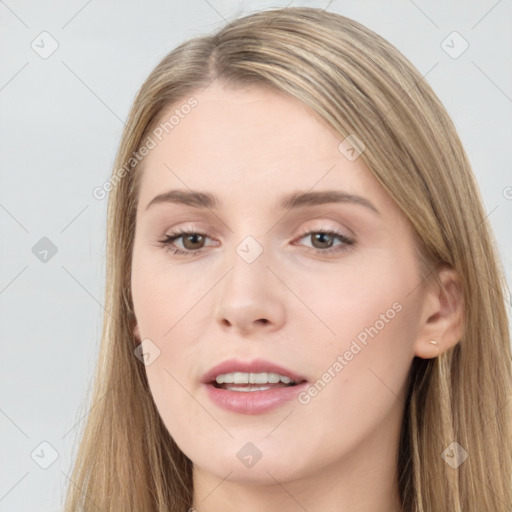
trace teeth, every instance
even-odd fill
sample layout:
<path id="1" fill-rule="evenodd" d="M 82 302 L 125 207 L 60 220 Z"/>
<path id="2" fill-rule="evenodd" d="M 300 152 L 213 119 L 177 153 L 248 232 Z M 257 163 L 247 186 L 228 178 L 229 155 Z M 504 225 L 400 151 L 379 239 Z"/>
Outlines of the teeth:
<path id="1" fill-rule="evenodd" d="M 289 384 L 293 381 L 288 377 L 274 373 L 255 373 L 233 372 L 231 373 L 221 374 L 216 377 L 216 382 L 219 384 L 227 383 L 244 384 L 259 384 L 276 383 L 281 382 L 285 384 Z"/>
<path id="2" fill-rule="evenodd" d="M 265 391 L 270 389 L 272 388 L 267 386 L 261 385 L 255 385 L 250 387 L 244 386 L 230 385 L 226 388 L 230 391 L 252 392 L 255 391 Z"/>

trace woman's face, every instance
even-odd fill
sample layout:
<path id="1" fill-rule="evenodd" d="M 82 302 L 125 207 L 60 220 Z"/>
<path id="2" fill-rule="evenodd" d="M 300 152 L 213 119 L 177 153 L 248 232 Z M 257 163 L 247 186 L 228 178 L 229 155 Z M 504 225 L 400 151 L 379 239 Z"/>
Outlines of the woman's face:
<path id="1" fill-rule="evenodd" d="M 403 410 L 406 381 L 415 350 L 422 300 L 419 271 L 410 225 L 346 140 L 335 134 L 318 116 L 298 101 L 261 88 L 232 89 L 216 82 L 195 95 L 196 105 L 187 109 L 185 100 L 162 115 L 162 123 L 175 119 L 155 133 L 141 176 L 131 277 L 134 308 L 146 357 L 146 371 L 154 401 L 169 432 L 183 452 L 192 460 L 196 471 L 239 482 L 273 483 L 305 477 L 329 468 L 354 468 L 354 460 L 363 460 L 374 471 L 394 456 Z M 202 206 L 198 200 L 177 200 L 196 192 L 215 196 L 217 203 Z M 165 244 L 161 241 L 179 231 L 189 233 Z M 320 193 L 336 193 L 328 202 Z M 224 384 L 215 386 L 217 375 Z M 174 248 L 187 254 L 173 254 Z"/>

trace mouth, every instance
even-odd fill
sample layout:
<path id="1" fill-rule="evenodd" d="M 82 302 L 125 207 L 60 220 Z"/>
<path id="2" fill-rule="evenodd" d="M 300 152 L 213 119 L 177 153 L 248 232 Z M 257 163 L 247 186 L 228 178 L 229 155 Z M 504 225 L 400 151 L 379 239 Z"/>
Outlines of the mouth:
<path id="1" fill-rule="evenodd" d="M 298 394 L 308 386 L 307 379 L 281 366 L 268 361 L 258 359 L 250 362 L 235 360 L 226 361 L 212 368 L 206 373 L 201 381 L 205 388 L 206 396 L 217 406 L 228 411 L 241 414 L 262 414 L 282 406 L 296 398 Z"/>

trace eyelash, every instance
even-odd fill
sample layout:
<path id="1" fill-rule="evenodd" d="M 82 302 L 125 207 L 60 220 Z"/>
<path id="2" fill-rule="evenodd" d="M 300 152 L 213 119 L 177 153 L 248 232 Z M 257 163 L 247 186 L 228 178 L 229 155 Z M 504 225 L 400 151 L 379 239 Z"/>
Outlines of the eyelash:
<path id="1" fill-rule="evenodd" d="M 300 235 L 299 240 L 309 235 L 321 233 L 321 234 L 332 235 L 339 239 L 343 244 L 326 249 L 308 248 L 318 254 L 326 254 L 339 253 L 348 251 L 356 242 L 342 233 L 332 230 L 314 230 L 312 231 L 306 231 Z M 208 237 L 205 233 L 194 231 L 179 230 L 165 235 L 162 239 L 158 240 L 158 243 L 167 250 L 176 255 L 192 256 L 203 252 L 203 248 L 196 250 L 182 250 L 172 246 L 174 241 L 186 235 L 201 235 L 199 236 Z"/>

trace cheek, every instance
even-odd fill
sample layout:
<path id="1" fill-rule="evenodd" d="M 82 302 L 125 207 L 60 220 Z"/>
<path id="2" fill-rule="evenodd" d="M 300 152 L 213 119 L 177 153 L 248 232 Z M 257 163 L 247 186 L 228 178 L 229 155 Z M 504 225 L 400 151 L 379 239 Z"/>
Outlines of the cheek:
<path id="1" fill-rule="evenodd" d="M 209 287 L 204 272 L 192 271 L 184 266 L 170 264 L 164 249 L 139 249 L 135 248 L 134 253 L 131 282 L 134 310 L 143 336 L 158 339 L 171 337 L 173 333 L 181 322 L 187 323 L 187 317 L 194 314 L 193 310 Z"/>
<path id="2" fill-rule="evenodd" d="M 192 278 L 190 272 L 181 272 L 174 265 L 172 270 L 162 257 L 135 250 L 132 265 L 132 276 L 131 280 L 133 304 L 142 339 L 149 339 L 158 356 L 145 368 L 152 396 L 163 421 L 171 434 L 179 439 L 187 435 L 187 425 L 194 421 L 198 424 L 204 420 L 204 412 L 191 397 L 190 375 L 198 362 L 196 340 L 200 336 L 193 331 L 199 310 L 198 304 L 205 292 L 205 284 Z"/>
<path id="3" fill-rule="evenodd" d="M 294 312 L 299 311 L 309 319 L 308 323 L 315 329 L 316 334 L 310 337 L 318 347 L 318 337 L 326 350 L 317 354 L 343 351 L 358 334 L 364 342 L 366 329 L 378 322 L 379 331 L 390 333 L 389 323 L 397 324 L 400 316 L 396 310 L 404 307 L 407 295 L 417 283 L 416 272 L 412 250 L 407 241 L 399 240 L 396 244 L 391 242 L 375 242 L 373 247 L 366 245 L 349 254 L 334 264 L 320 264 L 310 267 L 306 273 L 290 271 L 288 278 L 294 290 L 310 311 L 299 305 L 293 307 Z M 388 342 L 393 344 L 395 338 L 390 336 Z M 382 321 L 386 322 L 384 330 Z M 383 321 L 380 316 L 385 315 Z M 386 338 L 385 334 L 379 338 Z"/>
<path id="4" fill-rule="evenodd" d="M 314 411 L 329 410 L 339 421 L 331 423 L 333 436 L 339 428 L 366 430 L 379 423 L 400 400 L 413 357 L 413 343 L 416 332 L 417 310 L 417 301 L 411 292 L 417 283 L 414 266 L 381 258 L 360 267 L 333 274 L 327 279 L 317 279 L 308 296 L 308 305 L 314 310 L 329 329 L 317 322 L 316 327 L 317 333 L 322 332 L 321 336 L 316 336 L 313 351 L 311 340 L 304 340 L 303 351 L 309 359 L 315 380 L 314 384 L 303 397 L 302 403 Z"/>
<path id="5" fill-rule="evenodd" d="M 311 327 L 311 339 L 317 348 L 319 343 L 336 351 L 341 350 L 357 337 L 364 343 L 366 335 L 369 340 L 368 328 L 375 336 L 375 326 L 379 337 L 387 339 L 391 343 L 398 341 L 396 334 L 403 328 L 398 326 L 405 318 L 403 312 L 409 307 L 411 291 L 417 283 L 413 267 L 409 268 L 397 259 L 386 258 L 384 254 L 377 253 L 356 262 L 320 271 L 316 269 L 300 274 L 290 274 L 286 279 L 294 291 L 303 300 L 304 307 L 298 303 L 290 309 L 292 316 L 299 312 Z M 310 342 L 304 335 L 300 337 L 306 343 Z M 306 322 L 295 317 L 294 322 Z M 318 355 L 329 352 L 319 351 Z"/>

